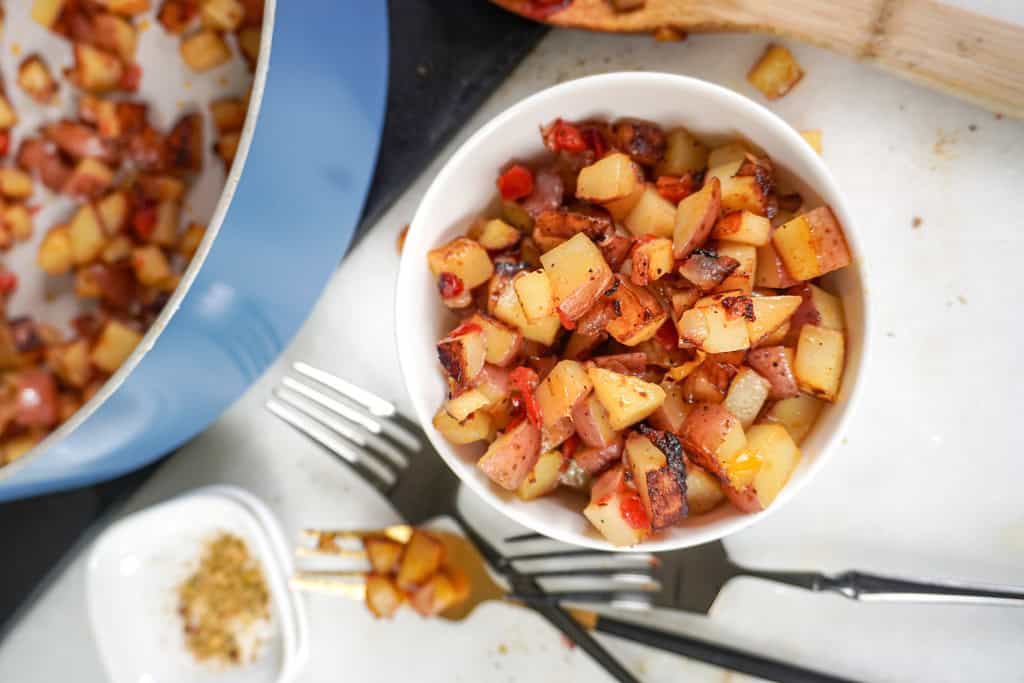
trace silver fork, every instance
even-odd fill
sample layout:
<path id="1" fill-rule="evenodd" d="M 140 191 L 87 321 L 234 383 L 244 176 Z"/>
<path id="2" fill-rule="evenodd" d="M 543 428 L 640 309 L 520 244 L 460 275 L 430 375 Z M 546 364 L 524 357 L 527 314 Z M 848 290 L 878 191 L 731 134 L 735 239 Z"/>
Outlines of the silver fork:
<path id="1" fill-rule="evenodd" d="M 509 566 L 495 548 L 464 519 L 456 504 L 459 481 L 432 450 L 424 434 L 409 420 L 400 415 L 393 404 L 340 378 L 299 361 L 275 390 L 266 404 L 267 409 L 350 466 L 390 500 L 408 524 L 419 525 L 435 517 L 446 516 L 452 519 L 473 543 L 490 566 L 499 572 L 522 599 L 586 652 L 614 678 L 623 683 L 640 683 L 590 633 L 559 605 L 546 600 L 536 579 Z M 608 592 L 609 600 L 616 594 L 612 587 Z"/>
<path id="2" fill-rule="evenodd" d="M 659 560 L 647 553 L 614 553 L 566 547 L 543 553 L 543 557 L 506 556 L 468 524 L 455 504 L 459 481 L 438 456 L 419 427 L 400 414 L 392 403 L 333 375 L 299 361 L 277 387 L 266 404 L 268 410 L 350 466 L 391 500 L 406 522 L 416 525 L 441 516 L 449 516 L 473 543 L 493 570 L 509 584 L 510 595 L 532 607 L 580 646 L 619 681 L 637 681 L 599 643 L 558 604 L 564 600 L 628 607 L 650 607 L 652 597 L 665 589 L 653 575 Z M 794 683 L 850 683 L 845 679 L 823 674 L 714 643 L 600 615 L 587 628 L 753 676 Z M 533 568 L 522 566 L 523 561 L 539 560 Z"/>

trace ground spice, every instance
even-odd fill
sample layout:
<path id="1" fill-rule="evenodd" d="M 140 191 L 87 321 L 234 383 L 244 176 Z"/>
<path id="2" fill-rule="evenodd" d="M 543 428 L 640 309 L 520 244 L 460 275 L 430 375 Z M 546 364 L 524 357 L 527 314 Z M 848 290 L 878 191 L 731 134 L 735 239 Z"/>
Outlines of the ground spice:
<path id="1" fill-rule="evenodd" d="M 178 610 L 183 620 L 183 626 L 187 648 L 197 660 L 223 664 L 239 664 L 242 660 L 242 649 L 238 636 L 240 631 L 269 618 L 269 591 L 260 565 L 250 554 L 245 542 L 234 534 L 222 533 L 210 541 L 204 549 L 198 569 L 178 587 Z"/>

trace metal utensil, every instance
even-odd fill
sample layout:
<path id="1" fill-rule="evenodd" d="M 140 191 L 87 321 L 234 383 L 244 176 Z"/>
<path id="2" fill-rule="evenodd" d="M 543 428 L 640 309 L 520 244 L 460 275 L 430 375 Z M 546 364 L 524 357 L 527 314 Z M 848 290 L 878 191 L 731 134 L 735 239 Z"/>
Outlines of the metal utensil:
<path id="1" fill-rule="evenodd" d="M 502 557 L 462 516 L 455 503 L 459 481 L 431 450 L 425 435 L 412 423 L 400 415 L 391 403 L 342 379 L 303 363 L 293 365 L 294 374 L 285 378 L 266 404 L 268 410 L 348 464 L 386 496 L 409 523 L 419 524 L 433 517 L 448 516 L 457 523 L 492 567 L 502 566 Z M 587 653 L 617 680 L 623 683 L 638 683 L 636 678 L 612 656 L 567 612 L 555 603 L 536 598 L 527 603 Z M 534 579 L 506 566 L 505 577 L 516 592 L 535 593 L 540 589 Z"/>
<path id="2" fill-rule="evenodd" d="M 854 571 L 833 575 L 810 571 L 776 571 L 751 569 L 736 564 L 730 560 L 723 543 L 716 541 L 696 547 L 659 554 L 659 565 L 652 570 L 660 589 L 644 595 L 655 606 L 707 613 L 723 587 L 734 577 L 743 576 L 777 582 L 817 592 L 832 592 L 857 601 L 886 602 L 954 603 L 1024 607 L 1024 588 L 993 585 L 972 585 L 962 582 L 907 579 Z M 525 534 L 504 540 L 521 548 L 520 552 L 507 555 L 509 561 L 522 570 L 529 569 L 530 563 L 560 557 L 575 551 L 571 547 L 536 534 Z M 535 545 L 528 550 L 522 550 L 527 543 Z"/>

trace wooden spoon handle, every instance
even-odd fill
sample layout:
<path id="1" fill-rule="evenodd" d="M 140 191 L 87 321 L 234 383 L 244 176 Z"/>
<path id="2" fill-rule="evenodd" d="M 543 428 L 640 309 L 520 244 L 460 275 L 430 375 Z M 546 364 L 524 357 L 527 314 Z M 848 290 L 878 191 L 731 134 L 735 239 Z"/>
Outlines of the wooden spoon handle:
<path id="1" fill-rule="evenodd" d="M 1024 28 L 929 0 L 730 0 L 648 0 L 641 10 L 617 14 L 608 0 L 574 0 L 566 8 L 543 17 L 537 13 L 534 0 L 493 0 L 507 9 L 554 25 L 617 32 L 650 32 L 666 27 L 681 31 L 755 31 L 771 33 L 818 45 L 879 66 L 898 75 L 1011 116 L 1024 118 Z"/>

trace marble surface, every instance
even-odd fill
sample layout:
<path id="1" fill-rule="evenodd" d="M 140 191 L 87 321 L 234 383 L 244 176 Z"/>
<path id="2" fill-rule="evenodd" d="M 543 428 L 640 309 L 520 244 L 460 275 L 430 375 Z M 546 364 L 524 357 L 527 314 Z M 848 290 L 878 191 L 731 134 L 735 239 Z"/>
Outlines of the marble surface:
<path id="1" fill-rule="evenodd" d="M 833 463 L 785 509 L 726 542 L 739 562 L 769 568 L 870 571 L 1024 584 L 1024 466 L 1015 419 L 1022 405 L 1024 366 L 1017 339 L 1024 326 L 1016 314 L 1024 177 L 1024 126 L 811 47 L 792 46 L 808 75 L 788 97 L 770 106 L 797 128 L 822 128 L 826 160 L 847 194 L 867 248 L 878 333 L 865 398 Z M 396 236 L 452 146 L 345 260 L 309 321 L 281 360 L 217 424 L 175 456 L 128 504 L 133 510 L 199 485 L 224 481 L 241 485 L 266 500 L 291 534 L 304 526 L 379 525 L 394 519 L 394 512 L 348 471 L 260 408 L 288 363 L 302 359 L 378 390 L 407 408 L 392 341 L 403 325 L 392 313 Z M 1024 681 L 1020 644 L 1024 609 L 861 604 L 749 580 L 736 580 L 725 588 L 709 616 L 657 614 L 659 623 L 858 679 L 873 681 Z M 308 601 L 313 632 L 312 655 L 302 682 L 407 680 L 428 681 L 604 681 L 604 675 L 533 614 L 500 605 L 483 606 L 464 624 L 424 622 L 407 612 L 389 624 L 368 619 L 361 605 L 315 596 Z M 646 37 L 614 37 L 562 31 L 551 34 L 465 129 L 460 140 L 506 105 L 547 85 L 582 75 L 624 69 L 662 70 L 702 77 L 756 98 L 743 76 L 768 40 L 759 36 L 696 36 L 677 44 L 655 43 Z M 70 561 L 0 646 L 0 680 L 24 683 L 64 680 L 88 683 L 104 679 L 87 624 L 81 555 Z M 730 675 L 700 664 L 608 639 L 604 641 L 645 681 L 726 681 Z M 1024 24 L 1024 5 L 990 2 L 985 10 Z"/>

